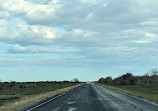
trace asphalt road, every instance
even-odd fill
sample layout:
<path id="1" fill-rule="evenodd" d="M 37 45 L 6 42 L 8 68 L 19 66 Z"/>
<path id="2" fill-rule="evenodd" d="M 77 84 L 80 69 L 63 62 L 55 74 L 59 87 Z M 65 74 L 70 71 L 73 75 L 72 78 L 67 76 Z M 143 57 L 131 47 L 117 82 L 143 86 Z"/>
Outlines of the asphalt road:
<path id="1" fill-rule="evenodd" d="M 49 100 L 32 107 L 26 110 L 27 111 L 158 111 L 158 105 L 143 99 L 139 98 L 113 90 L 99 86 L 95 84 L 86 84 L 82 86 L 70 91 L 57 96 L 52 98 Z"/>

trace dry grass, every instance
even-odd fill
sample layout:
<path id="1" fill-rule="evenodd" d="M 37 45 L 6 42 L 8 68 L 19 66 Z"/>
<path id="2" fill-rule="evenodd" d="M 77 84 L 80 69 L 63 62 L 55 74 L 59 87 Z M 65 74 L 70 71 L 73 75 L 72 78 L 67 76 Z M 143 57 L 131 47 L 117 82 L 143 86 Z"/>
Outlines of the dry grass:
<path id="1" fill-rule="evenodd" d="M 81 85 L 80 83 L 79 85 L 77 85 L 61 89 L 57 89 L 59 90 L 49 92 L 42 94 L 33 95 L 24 97 L 17 101 L 12 103 L 8 103 L 4 105 L 0 108 L 0 111 L 19 111 L 23 109 L 33 105 L 43 100 L 45 100 L 52 97 L 53 96 L 54 96 L 61 93 L 65 92 Z"/>

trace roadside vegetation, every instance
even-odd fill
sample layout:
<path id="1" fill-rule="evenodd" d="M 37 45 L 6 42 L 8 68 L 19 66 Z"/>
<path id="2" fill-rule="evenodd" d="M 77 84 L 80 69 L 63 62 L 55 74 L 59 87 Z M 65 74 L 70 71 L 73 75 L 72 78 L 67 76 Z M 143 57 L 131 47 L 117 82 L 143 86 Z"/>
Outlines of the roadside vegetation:
<path id="1" fill-rule="evenodd" d="M 126 93 L 127 93 L 143 98 L 147 99 L 154 102 L 158 103 L 158 71 L 157 69 L 153 69 L 149 71 L 149 72 L 142 76 L 135 76 L 131 73 L 130 72 L 123 75 L 119 77 L 112 79 L 111 77 L 101 78 L 98 80 L 98 83 L 107 87 L 122 91 Z"/>
<path id="2" fill-rule="evenodd" d="M 29 97 L 34 97 L 36 95 L 46 94 L 46 93 L 58 91 L 58 90 L 74 86 L 80 84 L 80 82 L 78 81 L 70 81 L 72 82 L 66 81 L 58 82 L 54 81 L 38 82 L 17 82 L 13 81 L 11 82 L 0 82 L 0 108 L 1 108 L 6 105 L 10 103 L 16 103 L 14 102 L 19 101 L 25 98 L 26 99 L 27 97 L 31 98 Z M 53 95 L 48 95 L 51 96 Z"/>

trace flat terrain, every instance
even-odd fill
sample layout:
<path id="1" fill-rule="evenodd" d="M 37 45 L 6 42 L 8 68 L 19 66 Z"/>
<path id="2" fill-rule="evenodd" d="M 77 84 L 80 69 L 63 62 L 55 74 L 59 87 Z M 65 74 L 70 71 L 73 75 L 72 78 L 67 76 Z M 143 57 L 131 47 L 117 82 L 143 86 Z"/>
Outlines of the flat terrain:
<path id="1" fill-rule="evenodd" d="M 4 105 L 6 103 L 10 103 L 21 99 L 22 98 L 29 96 L 34 95 L 42 94 L 48 92 L 55 91 L 59 89 L 65 88 L 67 87 L 76 85 L 78 83 L 64 82 L 20 82 L 22 83 L 16 82 L 6 82 L 4 83 L 0 83 L 0 106 Z"/>
<path id="2" fill-rule="evenodd" d="M 118 91 L 107 88 L 94 84 L 90 83 L 92 84 L 86 84 L 72 90 L 68 92 L 53 98 L 52 98 L 45 102 L 41 103 L 40 104 L 29 108 L 23 111 L 158 111 L 158 105 L 156 104 L 143 99 L 126 94 Z"/>
<path id="3" fill-rule="evenodd" d="M 158 103 L 158 85 L 109 85 L 101 84 L 104 85 L 107 87 L 122 91 L 126 93 L 128 93 L 139 97 L 147 99 L 154 102 Z"/>

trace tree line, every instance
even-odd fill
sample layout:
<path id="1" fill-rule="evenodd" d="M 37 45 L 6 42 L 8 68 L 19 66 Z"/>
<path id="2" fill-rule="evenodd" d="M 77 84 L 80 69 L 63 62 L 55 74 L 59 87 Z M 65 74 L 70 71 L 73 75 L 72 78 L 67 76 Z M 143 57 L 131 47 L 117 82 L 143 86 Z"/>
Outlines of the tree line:
<path id="1" fill-rule="evenodd" d="M 147 73 L 142 76 L 135 76 L 130 72 L 127 73 L 120 76 L 116 78 L 112 79 L 113 78 L 109 76 L 105 78 L 103 78 L 103 77 L 98 80 L 99 83 L 113 84 L 120 85 L 136 85 L 143 84 L 141 85 L 150 84 L 158 84 L 158 71 L 157 69 L 153 69 L 151 70 Z"/>
<path id="2" fill-rule="evenodd" d="M 4 82 L 0 81 L 0 92 L 2 89 L 11 88 L 29 88 L 43 86 L 56 85 L 56 86 L 65 84 L 66 85 L 67 84 L 80 83 L 78 79 L 76 78 L 75 78 L 70 81 L 44 81 L 30 82 L 15 82 L 17 81 Z"/>

